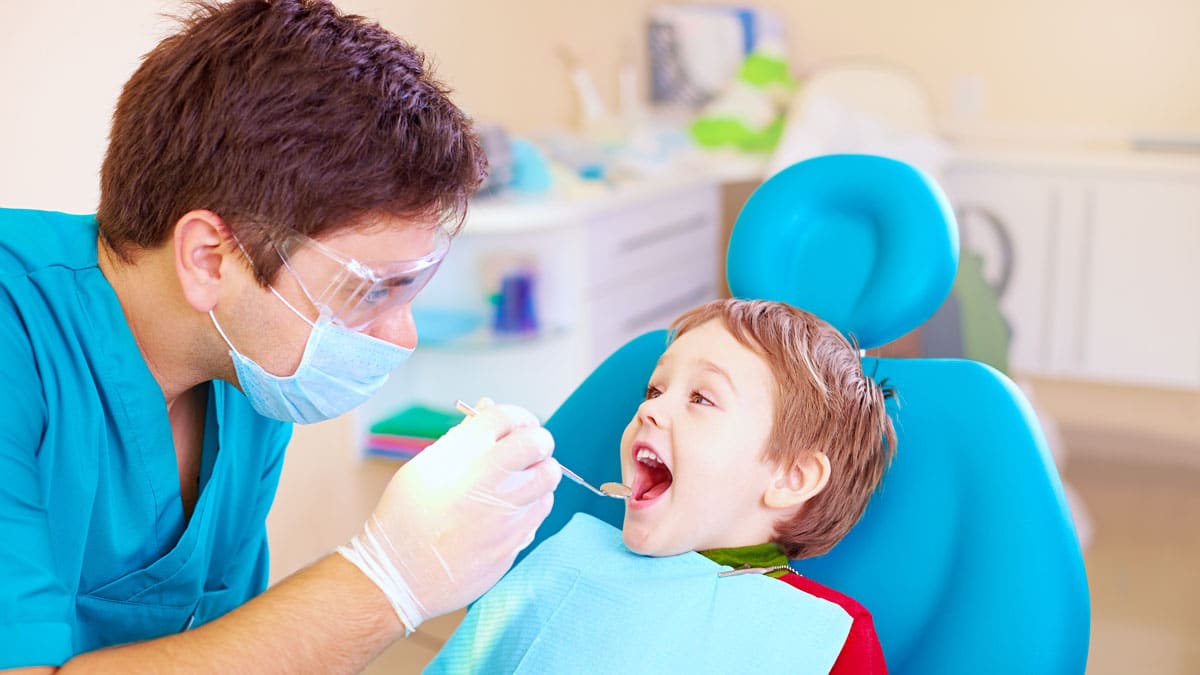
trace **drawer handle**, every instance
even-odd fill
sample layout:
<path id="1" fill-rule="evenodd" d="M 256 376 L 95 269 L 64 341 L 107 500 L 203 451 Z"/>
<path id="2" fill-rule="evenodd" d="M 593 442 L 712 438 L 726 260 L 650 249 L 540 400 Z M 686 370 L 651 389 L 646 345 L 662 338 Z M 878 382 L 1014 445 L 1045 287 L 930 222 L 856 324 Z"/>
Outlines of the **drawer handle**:
<path id="1" fill-rule="evenodd" d="M 712 298 L 713 292 L 710 284 L 706 282 L 704 285 L 694 288 L 682 295 L 665 301 L 647 310 L 625 320 L 622 325 L 622 330 L 629 331 L 636 329 L 667 314 L 673 318 L 684 311 Z"/>
<path id="2" fill-rule="evenodd" d="M 698 214 L 687 219 L 666 225 L 621 241 L 618 247 L 621 252 L 626 253 L 648 246 L 663 240 L 701 228 L 706 225 L 708 220 L 705 215 Z"/>

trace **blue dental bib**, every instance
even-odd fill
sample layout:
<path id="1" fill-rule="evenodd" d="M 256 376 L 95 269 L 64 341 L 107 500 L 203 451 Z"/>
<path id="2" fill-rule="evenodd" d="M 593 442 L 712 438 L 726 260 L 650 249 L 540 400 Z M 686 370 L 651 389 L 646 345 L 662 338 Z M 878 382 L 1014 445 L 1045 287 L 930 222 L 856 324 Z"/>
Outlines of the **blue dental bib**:
<path id="1" fill-rule="evenodd" d="M 425 673 L 552 673 L 777 672 L 828 673 L 850 633 L 851 618 L 839 605 L 807 594 L 779 580 L 752 573 L 719 578 L 718 573 L 730 569 L 693 552 L 665 558 L 644 557 L 626 549 L 619 530 L 586 514 L 576 514 L 563 530 L 544 542 L 478 601 Z"/>

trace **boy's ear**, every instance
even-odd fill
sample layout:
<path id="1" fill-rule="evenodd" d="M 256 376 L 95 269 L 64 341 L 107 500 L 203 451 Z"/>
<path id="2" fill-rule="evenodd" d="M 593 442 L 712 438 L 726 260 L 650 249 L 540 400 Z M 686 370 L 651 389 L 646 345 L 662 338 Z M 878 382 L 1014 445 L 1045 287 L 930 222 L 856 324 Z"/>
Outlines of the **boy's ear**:
<path id="1" fill-rule="evenodd" d="M 831 473 L 830 463 L 824 452 L 805 452 L 791 464 L 782 466 L 776 470 L 771 484 L 764 495 L 764 503 L 768 508 L 785 509 L 801 505 L 817 495 L 826 487 Z"/>

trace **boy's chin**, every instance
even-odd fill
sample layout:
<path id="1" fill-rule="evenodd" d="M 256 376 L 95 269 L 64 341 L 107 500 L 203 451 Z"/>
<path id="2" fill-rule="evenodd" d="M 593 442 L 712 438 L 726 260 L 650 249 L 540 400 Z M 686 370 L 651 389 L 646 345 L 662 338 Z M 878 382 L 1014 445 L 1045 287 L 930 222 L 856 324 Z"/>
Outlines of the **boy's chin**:
<path id="1" fill-rule="evenodd" d="M 654 555 L 651 549 L 642 540 L 629 536 L 629 530 L 622 532 L 622 537 L 625 541 L 625 547 L 639 555 Z"/>
<path id="2" fill-rule="evenodd" d="M 650 541 L 650 533 L 645 530 L 644 527 L 638 524 L 631 524 L 627 517 L 622 530 L 623 542 L 629 550 L 637 554 L 650 556 L 654 555 L 654 548 Z"/>
<path id="3" fill-rule="evenodd" d="M 654 557 L 667 557 L 687 552 L 687 550 L 674 550 L 669 545 L 654 541 L 653 533 L 636 526 L 632 526 L 627 522 L 622 532 L 623 542 L 630 551 L 640 555 Z"/>

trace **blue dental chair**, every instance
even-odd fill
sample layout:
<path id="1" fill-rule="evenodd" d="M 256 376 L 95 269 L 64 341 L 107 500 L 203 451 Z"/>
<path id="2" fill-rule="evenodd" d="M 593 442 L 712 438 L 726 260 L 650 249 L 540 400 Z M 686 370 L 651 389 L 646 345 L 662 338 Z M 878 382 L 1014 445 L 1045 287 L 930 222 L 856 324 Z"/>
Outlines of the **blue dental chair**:
<path id="1" fill-rule="evenodd" d="M 1030 406 L 1008 378 L 988 366 L 968 360 L 863 358 L 865 372 L 896 389 L 889 408 L 898 437 L 896 458 L 860 523 L 828 555 L 792 563 L 797 572 L 854 597 L 872 612 L 890 671 L 897 674 L 1004 673 L 1083 673 L 1086 664 L 1090 623 L 1089 595 L 1081 553 L 1058 475 Z M 754 193 L 741 212 L 732 234 L 727 261 L 729 283 L 734 296 L 784 301 L 818 314 L 867 349 L 885 344 L 921 324 L 937 309 L 951 288 L 958 261 L 958 235 L 952 212 L 939 188 L 918 171 L 898 161 L 866 155 L 833 155 L 802 161 L 771 178 Z M 596 484 L 619 477 L 618 439 L 643 397 L 645 384 L 666 344 L 666 331 L 656 331 L 627 342 L 583 382 L 546 424 L 557 440 L 556 457 Z M 597 498 L 565 481 L 537 541 L 559 530 L 575 512 L 585 511 L 620 528 L 624 504 Z"/>

